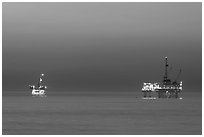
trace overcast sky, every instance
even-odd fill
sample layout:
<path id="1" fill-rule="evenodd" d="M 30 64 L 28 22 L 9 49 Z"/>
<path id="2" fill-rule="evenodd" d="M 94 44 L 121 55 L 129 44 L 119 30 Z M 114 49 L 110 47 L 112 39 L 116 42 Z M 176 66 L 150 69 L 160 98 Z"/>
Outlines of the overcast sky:
<path id="1" fill-rule="evenodd" d="M 107 90 L 137 90 L 142 88 L 142 82 L 161 82 L 164 75 L 164 57 L 168 57 L 170 67 L 172 67 L 169 75 L 174 81 L 181 67 L 182 71 L 180 78 L 184 83 L 184 89 L 192 89 L 201 91 L 202 81 L 202 3 L 3 3 L 3 15 L 2 60 L 2 65 L 3 91 L 22 90 L 28 90 L 27 84 L 37 84 L 38 77 L 41 73 L 45 73 L 45 83 L 50 91 L 63 90 L 67 91 L 76 90 L 81 90 L 85 91 L 94 90 L 102 91 Z"/>

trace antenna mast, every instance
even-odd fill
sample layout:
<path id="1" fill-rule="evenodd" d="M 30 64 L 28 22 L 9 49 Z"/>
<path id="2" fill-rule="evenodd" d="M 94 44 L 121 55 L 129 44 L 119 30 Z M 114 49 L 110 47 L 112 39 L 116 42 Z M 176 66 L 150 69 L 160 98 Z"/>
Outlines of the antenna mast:
<path id="1" fill-rule="evenodd" d="M 40 87 L 42 82 L 42 78 L 44 75 L 45 74 L 41 74 L 40 79 L 39 77 L 38 87 Z"/>

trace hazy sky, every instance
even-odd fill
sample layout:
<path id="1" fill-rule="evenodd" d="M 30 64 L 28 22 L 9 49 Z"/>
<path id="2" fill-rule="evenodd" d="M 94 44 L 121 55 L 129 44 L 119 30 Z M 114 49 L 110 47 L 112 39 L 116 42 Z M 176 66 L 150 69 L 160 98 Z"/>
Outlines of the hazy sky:
<path id="1" fill-rule="evenodd" d="M 142 86 L 142 82 L 161 82 L 164 74 L 164 57 L 167 56 L 171 67 L 170 78 L 175 79 L 181 67 L 182 71 L 180 78 L 184 83 L 184 89 L 193 89 L 201 91 L 202 81 L 202 2 L 198 3 L 3 3 L 3 13 L 2 62 L 3 91 L 20 90 L 28 90 L 27 85 L 37 83 L 38 78 L 41 73 L 45 74 L 45 82 L 49 90 L 88 90 L 139 90 Z"/>

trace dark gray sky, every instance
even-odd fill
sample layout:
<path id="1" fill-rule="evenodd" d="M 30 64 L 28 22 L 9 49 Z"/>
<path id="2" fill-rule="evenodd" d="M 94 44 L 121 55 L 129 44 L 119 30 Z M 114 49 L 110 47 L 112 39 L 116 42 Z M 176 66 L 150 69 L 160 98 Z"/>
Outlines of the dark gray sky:
<path id="1" fill-rule="evenodd" d="M 41 72 L 45 74 L 45 82 L 49 90 L 122 90 L 126 89 L 136 91 L 142 87 L 142 82 L 161 82 L 164 74 L 164 57 L 168 55 L 169 65 L 173 67 L 170 75 L 173 80 L 181 67 L 182 73 L 179 80 L 184 81 L 184 89 L 193 89 L 201 91 L 202 81 L 202 2 L 199 3 L 3 3 L 3 15 L 2 59 L 3 63 L 2 67 L 3 87 L 3 91 L 20 90 L 27 90 L 27 84 L 36 84 L 38 78 Z"/>

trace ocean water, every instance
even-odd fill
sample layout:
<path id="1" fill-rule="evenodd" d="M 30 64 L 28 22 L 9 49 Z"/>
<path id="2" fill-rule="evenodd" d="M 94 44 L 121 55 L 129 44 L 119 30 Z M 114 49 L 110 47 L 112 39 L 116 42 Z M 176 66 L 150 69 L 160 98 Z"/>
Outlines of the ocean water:
<path id="1" fill-rule="evenodd" d="M 134 92 L 119 92 L 70 92 L 58 94 L 49 94 L 46 98 L 18 95 L 3 95 L 2 100 L 2 135 L 13 135 L 11 134 L 19 135 L 25 134 L 30 135 L 53 135 L 57 134 L 58 135 L 62 134 L 67 135 L 144 135 L 177 135 L 184 134 L 182 135 L 202 134 L 202 99 L 201 92 L 187 92 L 182 95 L 184 99 L 168 99 L 148 100 L 144 100 L 139 97 L 137 99 Z"/>

